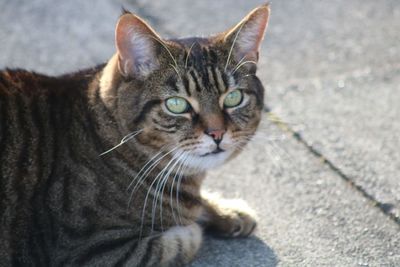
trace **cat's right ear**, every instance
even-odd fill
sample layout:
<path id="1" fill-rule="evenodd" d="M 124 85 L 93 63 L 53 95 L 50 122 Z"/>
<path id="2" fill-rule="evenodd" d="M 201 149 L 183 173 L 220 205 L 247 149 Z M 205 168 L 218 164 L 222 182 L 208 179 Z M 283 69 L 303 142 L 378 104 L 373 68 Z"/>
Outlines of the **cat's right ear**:
<path id="1" fill-rule="evenodd" d="M 224 40 L 229 46 L 231 50 L 229 53 L 233 55 L 237 62 L 245 60 L 254 62 L 258 61 L 260 46 L 264 36 L 267 26 L 269 18 L 270 10 L 269 3 L 262 5 L 252 11 L 238 24 L 224 35 Z"/>
<path id="2" fill-rule="evenodd" d="M 157 48 L 160 44 L 162 42 L 160 37 L 154 32 L 150 26 L 146 24 L 143 20 L 131 13 L 126 13 L 120 17 L 115 30 L 115 39 L 118 55 L 118 65 L 120 73 L 125 77 L 144 78 L 159 67 L 159 63 L 157 55 Z"/>

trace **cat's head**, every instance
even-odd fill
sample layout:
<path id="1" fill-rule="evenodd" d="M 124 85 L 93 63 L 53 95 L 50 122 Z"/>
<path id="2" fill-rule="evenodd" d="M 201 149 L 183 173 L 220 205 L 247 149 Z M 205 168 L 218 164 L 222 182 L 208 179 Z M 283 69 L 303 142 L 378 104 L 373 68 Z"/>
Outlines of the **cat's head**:
<path id="1" fill-rule="evenodd" d="M 136 145 L 150 157 L 160 150 L 184 161 L 188 166 L 204 170 L 220 165 L 228 159 L 237 154 L 255 132 L 260 120 L 263 104 L 264 89 L 259 79 L 255 76 L 260 45 L 265 33 L 269 15 L 269 5 L 263 5 L 250 12 L 239 24 L 230 30 L 207 38 L 186 38 L 170 40 L 164 40 L 147 24 L 140 18 L 130 13 L 122 15 L 116 27 L 116 38 L 117 54 L 106 69 L 106 77 L 108 68 L 113 68 L 111 78 L 102 84 L 109 89 L 102 93 L 104 100 L 113 102 L 112 107 L 116 109 L 121 131 L 127 134 L 138 130 L 142 130 L 136 137 Z"/>

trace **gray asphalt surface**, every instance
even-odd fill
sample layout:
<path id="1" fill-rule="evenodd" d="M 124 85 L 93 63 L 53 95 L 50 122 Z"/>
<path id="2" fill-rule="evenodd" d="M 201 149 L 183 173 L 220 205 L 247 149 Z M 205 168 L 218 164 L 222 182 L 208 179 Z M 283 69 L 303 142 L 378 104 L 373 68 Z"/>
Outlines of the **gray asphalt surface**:
<path id="1" fill-rule="evenodd" d="M 400 266 L 400 88 L 400 2 L 394 0 L 372 1 L 368 0 L 304 1 L 279 0 L 272 3 L 272 15 L 261 54 L 259 74 L 267 89 L 266 104 L 283 123 L 275 123 L 267 112 L 260 130 L 261 135 L 241 156 L 222 168 L 211 173 L 206 183 L 206 187 L 227 197 L 242 197 L 258 212 L 260 220 L 258 232 L 251 239 L 225 240 L 208 237 L 198 258 L 191 266 Z M 122 5 L 147 19 L 152 26 L 164 36 L 171 37 L 207 34 L 224 30 L 235 24 L 249 11 L 262 2 L 257 0 L 227 1 L 169 1 L 165 0 L 151 1 L 103 0 L 97 1 L 1 0 L 0 5 L 0 67 L 20 67 L 52 74 L 59 74 L 106 61 L 114 51 L 114 27 Z"/>

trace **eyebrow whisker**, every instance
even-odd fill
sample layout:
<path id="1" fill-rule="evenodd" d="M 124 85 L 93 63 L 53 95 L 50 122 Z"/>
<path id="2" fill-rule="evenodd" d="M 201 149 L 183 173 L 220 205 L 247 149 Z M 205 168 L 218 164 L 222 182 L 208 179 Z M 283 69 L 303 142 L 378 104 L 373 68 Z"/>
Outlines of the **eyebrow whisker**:
<path id="1" fill-rule="evenodd" d="M 188 60 L 192 49 L 196 42 L 193 42 L 188 51 L 187 54 L 185 62 L 185 69 L 187 69 Z"/>

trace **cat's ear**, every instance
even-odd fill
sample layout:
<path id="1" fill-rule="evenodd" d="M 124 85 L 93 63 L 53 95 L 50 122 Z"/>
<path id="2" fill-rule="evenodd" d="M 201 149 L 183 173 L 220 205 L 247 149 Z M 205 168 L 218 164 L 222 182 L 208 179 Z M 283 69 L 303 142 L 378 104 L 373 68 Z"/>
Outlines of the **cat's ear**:
<path id="1" fill-rule="evenodd" d="M 246 60 L 247 61 L 253 61 L 257 63 L 260 46 L 263 39 L 268 22 L 270 11 L 269 4 L 265 4 L 250 12 L 244 19 L 233 28 L 227 32 L 224 36 L 224 40 L 230 50 L 229 52 L 231 56 L 233 56 L 237 62 Z"/>
<path id="2" fill-rule="evenodd" d="M 118 65 L 120 73 L 125 77 L 130 77 L 143 78 L 159 67 L 157 51 L 159 51 L 158 47 L 162 43 L 161 39 L 150 26 L 141 19 L 133 14 L 129 13 L 126 13 L 121 16 L 117 24 L 115 32 L 115 39 L 118 55 Z"/>

